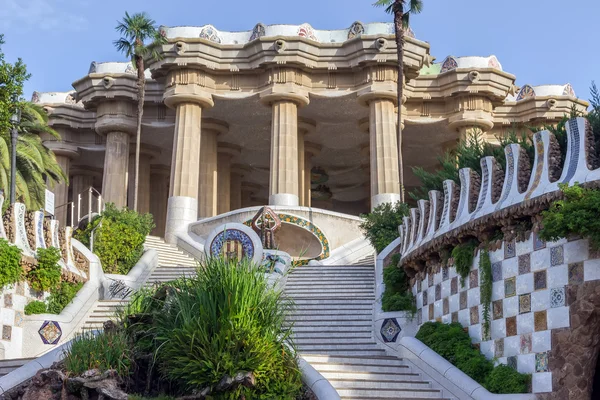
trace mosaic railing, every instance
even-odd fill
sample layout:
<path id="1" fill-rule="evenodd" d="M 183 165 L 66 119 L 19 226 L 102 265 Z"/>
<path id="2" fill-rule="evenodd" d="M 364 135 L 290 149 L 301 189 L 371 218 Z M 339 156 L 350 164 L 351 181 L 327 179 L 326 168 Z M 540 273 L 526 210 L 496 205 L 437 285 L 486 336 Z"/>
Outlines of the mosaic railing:
<path id="1" fill-rule="evenodd" d="M 34 268 L 36 264 L 35 257 L 38 249 L 43 248 L 54 247 L 60 250 L 62 258 L 59 262 L 62 268 L 63 278 L 69 281 L 87 281 L 87 272 L 89 268 L 89 260 L 80 253 L 73 249 L 71 242 L 73 231 L 71 227 L 60 228 L 58 221 L 46 219 L 42 211 L 28 212 L 24 204 L 16 203 L 8 207 L 2 218 L 0 225 L 0 238 L 7 240 L 21 249 L 23 257 L 22 264 L 25 269 Z M 4 198 L 3 192 L 0 190 L 0 209 L 2 209 Z"/>
<path id="2" fill-rule="evenodd" d="M 399 227 L 400 247 L 403 263 L 411 276 L 424 268 L 423 258 L 448 242 L 476 228 L 483 230 L 495 223 L 494 219 L 509 216 L 534 216 L 560 195 L 559 184 L 589 184 L 600 180 L 600 166 L 596 155 L 594 137 L 586 118 L 577 118 L 567 121 L 567 157 L 563 161 L 558 142 L 550 131 L 536 132 L 533 137 L 535 153 L 532 165 L 525 150 L 515 143 L 505 147 L 506 168 L 504 172 L 493 157 L 481 158 L 481 177 L 469 168 L 460 169 L 460 186 L 448 179 L 443 184 L 444 192 L 430 191 L 428 200 L 418 200 L 418 207 L 410 210 L 410 214 Z"/>

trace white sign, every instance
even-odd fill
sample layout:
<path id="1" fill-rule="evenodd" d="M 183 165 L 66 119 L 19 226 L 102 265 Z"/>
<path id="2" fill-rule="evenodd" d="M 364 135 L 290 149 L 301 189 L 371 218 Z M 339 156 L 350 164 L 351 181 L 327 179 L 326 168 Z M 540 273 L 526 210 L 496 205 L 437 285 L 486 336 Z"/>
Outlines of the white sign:
<path id="1" fill-rule="evenodd" d="M 47 189 L 45 191 L 45 209 L 44 207 L 45 212 L 53 216 L 54 216 L 55 208 L 55 194 Z"/>

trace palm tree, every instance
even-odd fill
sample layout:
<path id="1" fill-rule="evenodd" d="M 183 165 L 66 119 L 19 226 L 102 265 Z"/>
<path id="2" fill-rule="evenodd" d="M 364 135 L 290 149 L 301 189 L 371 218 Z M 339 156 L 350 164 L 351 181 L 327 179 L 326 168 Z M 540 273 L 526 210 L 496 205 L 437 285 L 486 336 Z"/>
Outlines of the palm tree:
<path id="1" fill-rule="evenodd" d="M 45 200 L 45 190 L 47 186 L 64 181 L 68 179 L 58 163 L 53 152 L 43 145 L 41 135 L 46 134 L 60 140 L 60 135 L 48 125 L 48 116 L 43 108 L 30 102 L 23 102 L 18 105 L 21 109 L 21 121 L 17 127 L 18 131 L 16 174 L 16 185 L 17 195 L 30 211 L 43 208 Z M 9 130 L 1 130 L 0 135 L 0 189 L 7 191 L 10 185 L 11 135 Z"/>
<path id="2" fill-rule="evenodd" d="M 139 166 L 141 135 L 141 127 L 145 94 L 145 59 L 149 59 L 156 60 L 161 58 L 160 49 L 161 45 L 166 43 L 166 39 L 155 26 L 155 22 L 146 12 L 130 15 L 126 12 L 122 21 L 119 21 L 115 30 L 123 36 L 114 42 L 117 49 L 131 59 L 132 64 L 137 71 L 138 100 L 135 166 L 134 191 L 133 208 L 137 212 L 138 198 L 139 174 Z"/>
<path id="3" fill-rule="evenodd" d="M 397 93 L 398 99 L 397 132 L 399 168 L 399 174 L 401 190 L 401 201 L 404 202 L 405 198 L 403 157 L 402 148 L 401 108 L 403 92 L 403 84 L 404 80 L 403 73 L 403 52 L 405 29 L 409 28 L 409 19 L 411 14 L 417 14 L 421 12 L 423 5 L 422 0 L 377 0 L 373 5 L 377 7 L 385 7 L 386 12 L 394 16 L 395 39 L 397 48 L 398 70 Z"/>

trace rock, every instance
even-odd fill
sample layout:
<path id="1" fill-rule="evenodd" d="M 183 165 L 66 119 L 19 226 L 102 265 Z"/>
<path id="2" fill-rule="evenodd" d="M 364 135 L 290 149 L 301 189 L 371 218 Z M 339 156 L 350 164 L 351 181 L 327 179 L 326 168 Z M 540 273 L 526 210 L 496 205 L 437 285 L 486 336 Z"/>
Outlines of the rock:
<path id="1" fill-rule="evenodd" d="M 233 384 L 234 380 L 231 376 L 225 375 L 216 386 L 215 389 L 218 392 L 220 392 L 228 390 Z"/>
<path id="2" fill-rule="evenodd" d="M 22 397 L 23 400 L 57 400 L 61 398 L 62 385 L 65 379 L 64 375 L 60 370 L 46 369 L 42 369 L 36 373 L 30 384 L 25 390 Z"/>
<path id="3" fill-rule="evenodd" d="M 109 399 L 114 400 L 127 400 L 129 395 L 118 388 L 114 387 L 102 387 L 97 390 L 99 394 L 104 396 Z"/>

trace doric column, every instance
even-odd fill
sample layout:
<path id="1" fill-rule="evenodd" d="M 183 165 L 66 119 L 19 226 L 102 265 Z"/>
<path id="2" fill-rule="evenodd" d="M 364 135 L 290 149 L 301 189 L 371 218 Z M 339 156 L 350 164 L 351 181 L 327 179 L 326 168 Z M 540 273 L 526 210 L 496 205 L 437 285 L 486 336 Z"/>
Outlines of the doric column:
<path id="1" fill-rule="evenodd" d="M 198 217 L 202 219 L 212 217 L 218 215 L 217 198 L 218 194 L 217 181 L 217 138 L 219 134 L 227 132 L 228 128 L 227 124 L 217 120 L 211 119 L 203 119 L 202 124 L 202 133 L 200 153 L 200 164 L 198 202 Z"/>
<path id="2" fill-rule="evenodd" d="M 55 219 L 58 220 L 61 226 L 66 226 L 67 220 L 67 216 L 70 211 L 66 205 L 68 202 L 68 196 L 70 169 L 71 161 L 79 157 L 79 153 L 77 147 L 63 142 L 57 141 L 52 139 L 44 140 L 44 145 L 55 153 L 56 160 L 67 177 L 66 181 L 56 184 L 50 188 L 54 194 L 55 214 Z M 64 129 L 59 129 L 59 132 L 63 138 L 67 133 Z"/>
<path id="3" fill-rule="evenodd" d="M 140 150 L 139 184 L 138 191 L 138 213 L 146 213 L 150 212 L 150 199 L 151 167 L 150 169 L 151 161 L 160 155 L 160 148 L 142 143 Z M 130 148 L 128 190 L 128 208 L 133 209 L 133 205 L 135 184 L 135 147 L 132 142 Z"/>
<path id="4" fill-rule="evenodd" d="M 243 165 L 237 164 L 231 165 L 231 174 L 230 197 L 230 207 L 231 211 L 237 210 L 242 208 L 242 200 L 243 196 L 242 191 L 242 181 L 244 177 L 251 169 Z"/>
<path id="5" fill-rule="evenodd" d="M 310 190 L 310 178 L 308 178 L 308 187 L 307 184 L 306 159 L 305 150 L 305 136 L 311 133 L 315 130 L 315 124 L 305 119 L 300 119 L 298 123 L 298 168 L 299 200 L 299 205 L 309 207 L 310 205 L 310 201 L 307 202 L 307 194 Z"/>
<path id="6" fill-rule="evenodd" d="M 155 227 L 152 233 L 154 236 L 164 237 L 165 233 L 169 188 L 170 168 L 164 165 L 151 165 L 150 170 L 150 191 L 151 193 L 149 207 L 154 219 Z"/>
<path id="7" fill-rule="evenodd" d="M 106 137 L 106 145 L 103 174 L 102 195 L 106 203 L 114 203 L 117 208 L 124 208 L 127 204 L 127 185 L 129 162 L 129 148 L 130 136 L 136 134 L 136 109 L 134 103 L 125 101 L 106 101 L 98 104 L 97 111 L 96 132 Z"/>
<path id="8" fill-rule="evenodd" d="M 255 183 L 249 182 L 242 182 L 241 186 L 242 198 L 242 208 L 250 207 L 255 205 L 254 196 L 262 190 L 261 185 Z"/>
<path id="9" fill-rule="evenodd" d="M 319 154 L 321 150 L 321 146 L 314 143 L 309 142 L 305 142 L 304 147 L 304 163 L 303 167 L 304 171 L 304 180 L 303 205 L 306 207 L 312 207 L 311 186 L 311 173 L 313 165 L 312 159 Z"/>
<path id="10" fill-rule="evenodd" d="M 218 183 L 217 182 L 218 194 L 217 206 L 218 214 L 222 214 L 231 211 L 231 166 L 232 158 L 239 155 L 241 151 L 239 147 L 228 143 L 219 143 L 218 146 L 217 169 Z"/>
<path id="11" fill-rule="evenodd" d="M 173 148 L 168 206 L 165 239 L 168 243 L 176 243 L 176 233 L 186 231 L 189 224 L 197 220 L 198 214 L 198 190 L 200 165 L 201 123 L 202 109 L 214 106 L 211 94 L 202 86 L 201 71 L 188 69 L 170 71 L 167 77 L 167 84 L 164 96 L 164 101 L 167 106 L 176 109 L 176 119 L 174 133 Z"/>
<path id="12" fill-rule="evenodd" d="M 262 101 L 272 106 L 271 145 L 270 180 L 269 193 L 269 205 L 299 206 L 298 141 L 298 106 L 308 105 L 308 98 L 302 95 L 291 93 L 272 93 L 262 97 Z"/>
<path id="13" fill-rule="evenodd" d="M 71 174 L 70 185 L 72 189 L 72 201 L 74 202 L 76 211 L 79 206 L 80 211 L 82 217 L 89 214 L 89 198 L 90 200 L 89 191 L 90 187 L 94 187 L 94 178 L 102 179 L 102 170 L 90 168 L 89 166 L 79 165 L 71 167 L 70 176 Z M 98 212 L 98 204 L 93 202 L 97 200 L 97 196 L 94 196 L 92 200 L 92 212 Z M 78 204 L 79 195 L 81 195 L 81 204 L 79 205 Z"/>
<path id="14" fill-rule="evenodd" d="M 370 140 L 371 178 L 371 205 L 373 209 L 381 204 L 389 202 L 393 203 L 400 200 L 400 190 L 398 166 L 398 150 L 395 105 L 396 95 L 392 92 L 370 92 L 360 97 L 361 102 L 369 106 L 369 121 L 368 128 Z"/>

